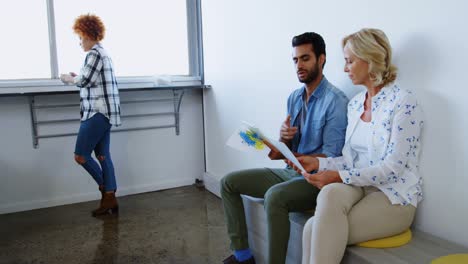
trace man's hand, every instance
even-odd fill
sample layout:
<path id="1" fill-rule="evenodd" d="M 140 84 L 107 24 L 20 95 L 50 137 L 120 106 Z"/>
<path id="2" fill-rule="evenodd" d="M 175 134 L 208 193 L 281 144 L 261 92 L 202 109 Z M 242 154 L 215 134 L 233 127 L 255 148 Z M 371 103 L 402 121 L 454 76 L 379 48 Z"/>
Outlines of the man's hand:
<path id="1" fill-rule="evenodd" d="M 287 143 L 293 139 L 298 130 L 298 128 L 296 127 L 291 127 L 290 124 L 291 117 L 289 114 L 286 119 L 283 123 L 280 130 L 280 141 Z"/>
<path id="2" fill-rule="evenodd" d="M 339 182 L 341 183 L 342 181 L 339 175 L 338 171 L 326 170 L 314 174 L 310 174 L 305 172 L 303 173 L 302 174 L 306 180 L 306 181 L 320 189 L 321 189 L 325 186 L 331 183 Z"/>
<path id="3" fill-rule="evenodd" d="M 264 144 L 268 146 L 270 149 L 270 153 L 269 151 L 268 157 L 272 160 L 284 159 L 284 157 L 282 153 L 278 150 L 277 150 L 275 146 L 274 146 L 269 142 L 267 140 L 263 140 Z"/>

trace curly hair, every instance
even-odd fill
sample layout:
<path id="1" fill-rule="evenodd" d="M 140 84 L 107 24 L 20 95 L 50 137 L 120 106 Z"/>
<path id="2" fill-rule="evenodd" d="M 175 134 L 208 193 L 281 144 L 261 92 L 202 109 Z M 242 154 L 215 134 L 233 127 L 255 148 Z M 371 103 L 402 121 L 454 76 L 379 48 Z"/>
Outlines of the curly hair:
<path id="1" fill-rule="evenodd" d="M 349 47 L 354 54 L 359 58 L 369 63 L 369 74 L 371 79 L 376 86 L 383 84 L 385 86 L 393 82 L 397 76 L 397 67 L 392 62 L 392 50 L 388 39 L 384 32 L 378 29 L 365 28 L 358 31 L 345 37 L 342 42 L 342 47 L 349 43 Z"/>
<path id="2" fill-rule="evenodd" d="M 98 16 L 91 14 L 84 14 L 77 17 L 74 23 L 73 28 L 74 32 L 81 37 L 87 38 L 94 41 L 101 41 L 104 37 L 105 31 L 105 27 L 102 21 Z"/>

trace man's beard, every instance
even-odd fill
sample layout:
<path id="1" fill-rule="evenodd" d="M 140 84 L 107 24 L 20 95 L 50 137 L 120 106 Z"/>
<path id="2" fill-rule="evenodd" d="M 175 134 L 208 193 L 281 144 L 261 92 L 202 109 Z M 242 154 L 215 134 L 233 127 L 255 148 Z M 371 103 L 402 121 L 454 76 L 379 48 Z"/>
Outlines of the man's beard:
<path id="1" fill-rule="evenodd" d="M 318 61 L 315 66 L 303 80 L 299 79 L 300 82 L 303 83 L 307 84 L 312 82 L 316 80 L 317 79 L 319 74 L 318 67 Z"/>

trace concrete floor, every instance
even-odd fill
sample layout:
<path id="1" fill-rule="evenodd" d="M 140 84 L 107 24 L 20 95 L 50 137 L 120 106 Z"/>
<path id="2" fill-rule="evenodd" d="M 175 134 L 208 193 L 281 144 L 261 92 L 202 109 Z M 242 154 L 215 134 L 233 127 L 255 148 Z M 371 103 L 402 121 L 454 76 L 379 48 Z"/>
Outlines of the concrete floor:
<path id="1" fill-rule="evenodd" d="M 120 213 L 118 217 L 108 216 L 99 219 L 91 217 L 90 211 L 98 205 L 97 201 L 88 202 L 16 213 L 0 215 L 0 264 L 53 264 L 57 263 L 76 264 L 100 263 L 98 264 L 115 263 L 194 264 L 219 263 L 230 254 L 228 238 L 220 199 L 204 189 L 189 186 L 174 189 L 128 196 L 118 198 Z"/>

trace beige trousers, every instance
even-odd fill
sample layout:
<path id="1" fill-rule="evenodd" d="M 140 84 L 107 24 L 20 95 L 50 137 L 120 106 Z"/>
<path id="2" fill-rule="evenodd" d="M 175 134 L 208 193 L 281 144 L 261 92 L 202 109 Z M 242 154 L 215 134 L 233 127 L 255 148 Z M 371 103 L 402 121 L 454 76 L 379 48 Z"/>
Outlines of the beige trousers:
<path id="1" fill-rule="evenodd" d="M 390 236 L 401 233 L 410 227 L 413 220 L 416 208 L 411 205 L 392 205 L 384 193 L 373 187 L 359 187 L 348 185 L 341 183 L 334 183 L 326 186 L 320 191 L 317 200 L 317 205 L 314 217 L 308 220 L 304 227 L 303 236 L 303 253 L 302 264 L 339 264 L 343 257 L 347 245 L 351 245 L 357 243 Z"/>

